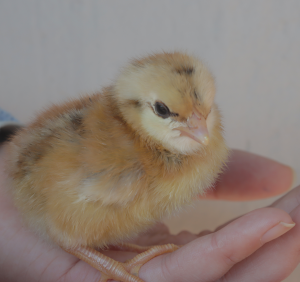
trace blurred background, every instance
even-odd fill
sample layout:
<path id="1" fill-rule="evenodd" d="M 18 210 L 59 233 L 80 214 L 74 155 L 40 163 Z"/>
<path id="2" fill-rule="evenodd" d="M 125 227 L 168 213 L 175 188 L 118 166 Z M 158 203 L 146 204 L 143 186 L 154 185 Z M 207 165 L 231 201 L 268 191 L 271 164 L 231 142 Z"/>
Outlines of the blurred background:
<path id="1" fill-rule="evenodd" d="M 216 77 L 217 91 L 217 101 L 223 113 L 227 141 L 230 147 L 241 149 L 268 157 L 290 165 L 300 176 L 300 0 L 294 0 L 228 0 L 194 1 L 161 0 L 143 1 L 134 0 L 120 1 L 98 1 L 54 0 L 48 1 L 18 0 L 10 1 L 0 0 L 0 107 L 11 113 L 23 123 L 29 122 L 36 112 L 50 104 L 76 97 L 80 94 L 94 92 L 111 83 L 123 65 L 131 58 L 154 52 L 180 50 L 196 55 L 206 63 Z M 273 202 L 275 198 L 266 200 L 246 202 L 200 201 L 184 212 L 166 221 L 172 231 L 176 233 L 183 229 L 199 232 L 203 229 L 212 229 L 232 218 Z M 285 282 L 298 282 L 300 274 L 299 266 Z M 295 185 L 300 183 L 298 178 Z"/>

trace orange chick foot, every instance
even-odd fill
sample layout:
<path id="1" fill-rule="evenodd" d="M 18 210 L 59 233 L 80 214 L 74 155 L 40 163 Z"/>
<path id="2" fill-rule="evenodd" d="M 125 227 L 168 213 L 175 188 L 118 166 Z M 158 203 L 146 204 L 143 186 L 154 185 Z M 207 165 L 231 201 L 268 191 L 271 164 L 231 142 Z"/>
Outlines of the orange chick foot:
<path id="1" fill-rule="evenodd" d="M 105 282 L 110 279 L 122 282 L 143 282 L 141 279 L 129 273 L 122 263 L 116 261 L 91 248 L 87 247 L 79 247 L 71 249 L 63 249 L 67 252 L 73 255 L 86 262 L 101 272 L 101 278 L 98 282 Z"/>
<path id="2" fill-rule="evenodd" d="M 106 282 L 110 279 L 122 282 L 144 282 L 138 276 L 140 268 L 146 263 L 153 258 L 157 256 L 177 250 L 179 247 L 175 245 L 171 244 L 162 245 L 147 247 L 142 247 L 132 244 L 120 244 L 114 248 L 123 251 L 128 251 L 139 252 L 139 254 L 133 258 L 123 263 L 118 262 L 89 247 L 80 247 L 72 249 L 66 249 L 64 250 L 73 255 L 86 262 L 101 272 L 101 278 L 98 282 Z"/>
<path id="3" fill-rule="evenodd" d="M 177 250 L 180 247 L 173 244 L 160 245 L 148 247 L 142 247 L 131 244 L 130 245 L 137 248 L 137 250 L 140 248 L 147 248 L 147 250 L 141 253 L 140 253 L 133 258 L 123 263 L 124 267 L 128 270 L 128 272 L 138 277 L 140 268 L 146 263 L 155 257 L 163 254 L 172 252 Z"/>

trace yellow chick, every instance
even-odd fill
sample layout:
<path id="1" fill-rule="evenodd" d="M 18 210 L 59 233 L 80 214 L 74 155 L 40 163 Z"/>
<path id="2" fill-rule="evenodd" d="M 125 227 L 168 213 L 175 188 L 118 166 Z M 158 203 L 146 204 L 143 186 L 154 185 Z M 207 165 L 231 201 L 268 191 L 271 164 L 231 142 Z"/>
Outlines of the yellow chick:
<path id="1" fill-rule="evenodd" d="M 171 244 L 146 248 L 142 248 L 121 242 L 144 230 L 165 215 L 191 202 L 194 196 L 203 192 L 213 184 L 227 159 L 228 151 L 222 135 L 222 126 L 218 109 L 214 102 L 215 90 L 213 78 L 205 66 L 197 58 L 178 52 L 157 54 L 133 61 L 125 68 L 112 86 L 105 88 L 99 93 L 62 104 L 53 106 L 39 115 L 33 123 L 18 132 L 9 145 L 8 170 L 15 204 L 30 227 L 44 239 L 55 243 L 63 249 L 85 261 L 102 272 L 101 282 L 110 279 L 126 282 L 141 282 L 137 272 L 143 264 L 158 255 L 176 250 L 176 246 Z M 141 252 L 135 258 L 125 263 L 116 262 L 95 250 L 110 245 L 119 246 L 120 249 Z"/>

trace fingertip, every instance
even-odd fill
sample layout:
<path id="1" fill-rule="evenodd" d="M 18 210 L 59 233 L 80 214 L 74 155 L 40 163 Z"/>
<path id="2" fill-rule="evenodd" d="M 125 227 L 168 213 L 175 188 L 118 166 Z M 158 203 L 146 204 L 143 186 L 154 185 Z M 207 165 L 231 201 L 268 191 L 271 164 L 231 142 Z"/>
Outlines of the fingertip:
<path id="1" fill-rule="evenodd" d="M 289 213 L 279 208 L 275 207 L 262 207 L 264 208 L 257 209 L 246 214 L 247 217 L 250 217 L 258 222 L 260 222 L 265 225 L 270 227 L 275 225 L 280 222 L 284 222 L 288 224 L 293 224 L 294 222 L 292 218 Z"/>
<path id="2" fill-rule="evenodd" d="M 262 245 L 273 240 L 281 236 L 293 228 L 296 224 L 294 223 L 290 223 L 282 222 L 282 221 L 280 222 L 266 232 L 261 238 Z"/>
<path id="3" fill-rule="evenodd" d="M 269 166 L 264 183 L 266 192 L 270 194 L 270 189 L 273 196 L 279 195 L 291 189 L 294 183 L 296 175 L 294 170 L 291 167 L 272 160 L 267 159 Z"/>
<path id="4" fill-rule="evenodd" d="M 296 178 L 296 174 L 295 170 L 291 167 L 290 166 L 275 162 L 277 163 L 277 167 L 274 168 L 274 175 L 276 175 L 276 179 L 274 180 L 278 181 L 276 186 L 279 193 L 280 194 L 289 190 L 292 188 L 295 182 Z"/>
<path id="5" fill-rule="evenodd" d="M 268 158 L 243 151 L 236 150 L 232 150 L 228 163 L 228 166 L 222 175 L 221 174 L 214 187 L 211 187 L 206 190 L 204 194 L 198 195 L 197 199 L 212 199 L 217 200 L 219 199 L 235 201 L 261 199 L 279 195 L 291 189 L 295 182 L 296 176 L 295 172 L 291 167 Z"/>

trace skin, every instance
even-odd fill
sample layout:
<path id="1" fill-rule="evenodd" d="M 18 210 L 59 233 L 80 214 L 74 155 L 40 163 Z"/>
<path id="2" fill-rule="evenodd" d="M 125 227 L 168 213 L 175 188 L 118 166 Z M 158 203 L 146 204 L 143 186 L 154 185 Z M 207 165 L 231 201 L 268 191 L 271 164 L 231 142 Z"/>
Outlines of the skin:
<path id="1" fill-rule="evenodd" d="M 281 281 L 290 274 L 300 261 L 300 187 L 297 187 L 277 201 L 271 207 L 255 210 L 222 226 L 214 232 L 205 231 L 195 235 L 185 231 L 172 236 L 165 225 L 159 224 L 132 242 L 142 245 L 148 245 L 172 243 L 185 245 L 176 252 L 154 258 L 143 266 L 140 271 L 140 278 L 146 281 L 174 282 L 179 281 L 241 281 L 245 282 L 250 281 Z M 42 241 L 22 224 L 19 214 L 13 206 L 10 196 L 6 193 L 4 165 L 3 160 L 5 153 L 5 147 L 0 148 L 0 281 L 27 281 L 90 282 L 99 281 L 100 273 L 89 265 L 66 253 L 56 246 L 50 245 Z M 293 173 L 290 168 L 273 161 L 251 154 L 240 151 L 233 151 L 228 168 L 215 187 L 205 197 L 211 199 L 246 200 L 270 197 L 285 192 L 292 185 Z M 288 223 L 296 222 L 296 226 L 283 235 L 265 244 L 260 239 L 265 232 L 281 221 Z M 119 261 L 123 261 L 134 256 L 134 253 L 110 251 L 106 251 L 105 254 Z"/>

